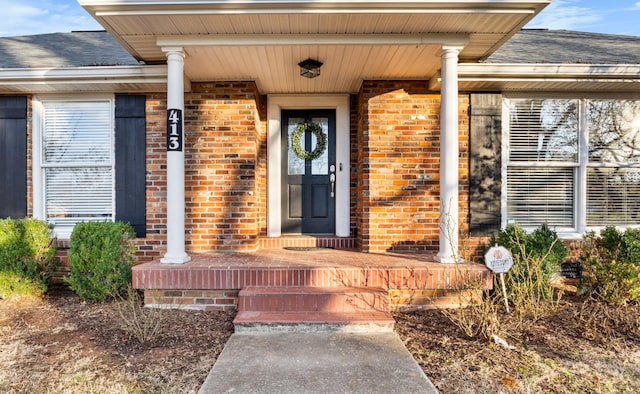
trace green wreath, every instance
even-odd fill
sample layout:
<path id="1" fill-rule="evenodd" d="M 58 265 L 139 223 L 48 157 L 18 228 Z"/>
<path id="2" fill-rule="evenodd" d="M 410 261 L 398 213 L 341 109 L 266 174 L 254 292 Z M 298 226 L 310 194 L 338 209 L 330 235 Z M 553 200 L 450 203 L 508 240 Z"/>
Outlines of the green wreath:
<path id="1" fill-rule="evenodd" d="M 297 157 L 304 160 L 314 160 L 320 157 L 326 151 L 327 139 L 320 125 L 314 122 L 308 121 L 298 123 L 292 134 L 292 148 Z M 302 137 L 308 130 L 316 136 L 316 146 L 314 150 L 310 152 L 303 149 L 301 146 Z"/>

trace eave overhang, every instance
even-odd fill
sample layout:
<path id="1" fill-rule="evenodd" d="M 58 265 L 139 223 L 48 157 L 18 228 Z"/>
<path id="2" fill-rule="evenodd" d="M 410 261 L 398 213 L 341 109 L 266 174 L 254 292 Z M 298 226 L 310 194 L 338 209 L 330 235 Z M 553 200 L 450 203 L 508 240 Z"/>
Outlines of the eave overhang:
<path id="1" fill-rule="evenodd" d="M 640 65 L 625 65 L 621 64 L 599 65 L 569 64 L 519 64 L 461 63 L 459 67 L 459 91 L 499 91 L 503 92 L 516 91 L 578 92 L 588 92 L 633 93 L 640 96 Z M 438 91 L 441 86 L 441 79 L 438 74 L 429 81 L 430 89 Z"/>
<path id="2" fill-rule="evenodd" d="M 0 93 L 79 93 L 102 92 L 157 92 L 166 90 L 167 78 L 167 67 L 163 65 L 155 66 L 115 66 L 93 67 L 47 68 L 0 69 Z"/>
<path id="3" fill-rule="evenodd" d="M 395 2 L 376 0 L 340 1 L 257 0 L 219 1 L 114 0 L 79 0 L 80 4 L 117 40 L 137 59 L 150 64 L 165 62 L 162 46 L 181 47 L 186 54 L 184 73 L 190 81 L 255 80 L 263 93 L 314 93 L 357 92 L 363 79 L 430 79 L 439 69 L 441 47 L 455 41 L 463 44 L 459 59 L 474 61 L 487 57 L 546 6 L 551 0 L 533 0 L 401 1 Z M 296 64 L 309 57 L 323 61 L 322 77 L 308 82 L 297 78 Z"/>

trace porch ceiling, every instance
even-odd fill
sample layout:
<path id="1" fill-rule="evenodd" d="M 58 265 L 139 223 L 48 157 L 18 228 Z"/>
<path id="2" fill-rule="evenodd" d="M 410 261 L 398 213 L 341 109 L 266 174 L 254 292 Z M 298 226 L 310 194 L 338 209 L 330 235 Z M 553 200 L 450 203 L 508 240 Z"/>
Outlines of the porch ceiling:
<path id="1" fill-rule="evenodd" d="M 474 61 L 487 57 L 547 5 L 551 0 L 510 0 L 404 1 L 394 2 L 375 0 L 338 1 L 260 0 L 179 1 L 157 0 L 79 0 L 80 4 L 135 57 L 148 63 L 164 63 L 166 59 L 161 46 L 182 46 L 186 52 L 185 76 L 192 81 L 237 80 L 256 80 L 262 93 L 306 93 L 357 92 L 362 79 L 430 79 L 440 68 L 440 51 L 443 44 L 465 44 L 459 58 L 464 61 Z M 324 63 L 321 76 L 314 79 L 300 78 L 297 63 L 309 57 L 314 58 Z"/>

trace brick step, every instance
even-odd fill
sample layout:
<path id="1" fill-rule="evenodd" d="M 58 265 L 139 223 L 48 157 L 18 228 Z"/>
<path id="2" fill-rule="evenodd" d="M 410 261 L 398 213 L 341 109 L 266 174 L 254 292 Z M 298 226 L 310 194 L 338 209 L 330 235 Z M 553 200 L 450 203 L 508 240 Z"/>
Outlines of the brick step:
<path id="1" fill-rule="evenodd" d="M 389 307 L 389 299 L 387 291 L 381 288 L 337 287 L 247 287 L 239 292 L 238 312 L 261 312 L 284 313 L 311 312 L 334 313 L 358 313 L 388 311 Z"/>
<path id="2" fill-rule="evenodd" d="M 357 245 L 357 241 L 356 238 L 347 237 L 325 236 L 281 236 L 283 237 L 267 238 L 258 238 L 258 249 L 268 249 L 292 247 L 313 247 L 339 249 L 355 249 Z"/>
<path id="3" fill-rule="evenodd" d="M 234 321 L 235 331 L 239 333 L 274 332 L 393 332 L 395 321 L 389 312 L 380 311 L 340 313 L 334 312 L 265 312 L 246 311 L 238 313 Z"/>

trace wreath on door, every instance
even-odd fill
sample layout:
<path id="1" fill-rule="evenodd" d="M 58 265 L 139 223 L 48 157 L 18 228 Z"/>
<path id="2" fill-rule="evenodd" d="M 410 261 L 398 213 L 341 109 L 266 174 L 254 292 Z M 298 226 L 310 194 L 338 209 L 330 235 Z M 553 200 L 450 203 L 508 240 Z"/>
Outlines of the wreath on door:
<path id="1" fill-rule="evenodd" d="M 304 160 L 314 160 L 320 157 L 325 152 L 327 144 L 327 138 L 320 125 L 317 123 L 309 121 L 298 123 L 292 134 L 292 149 L 296 156 Z M 310 152 L 306 150 L 301 146 L 302 138 L 308 130 L 316 136 L 316 145 L 314 150 Z"/>

